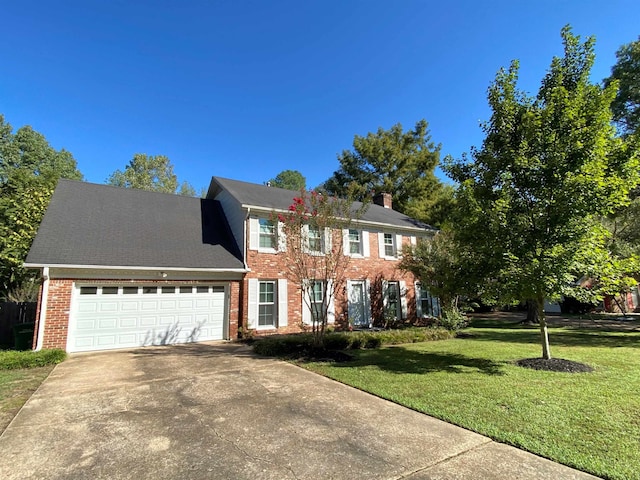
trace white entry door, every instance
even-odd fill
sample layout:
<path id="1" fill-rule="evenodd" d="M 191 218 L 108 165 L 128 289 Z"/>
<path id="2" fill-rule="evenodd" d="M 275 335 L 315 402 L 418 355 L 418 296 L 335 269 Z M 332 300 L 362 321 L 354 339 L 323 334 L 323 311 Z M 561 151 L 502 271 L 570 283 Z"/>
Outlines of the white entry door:
<path id="1" fill-rule="evenodd" d="M 106 285 L 76 285 L 74 295 L 67 347 L 68 352 L 92 351 L 153 345 L 160 345 L 224 339 L 227 315 L 226 308 L 226 287 L 222 285 L 156 286 Z"/>
<path id="2" fill-rule="evenodd" d="M 370 325 L 370 311 L 368 293 L 367 282 L 363 280 L 359 281 L 347 281 L 348 299 L 348 310 L 349 320 L 352 325 L 362 327 Z"/>

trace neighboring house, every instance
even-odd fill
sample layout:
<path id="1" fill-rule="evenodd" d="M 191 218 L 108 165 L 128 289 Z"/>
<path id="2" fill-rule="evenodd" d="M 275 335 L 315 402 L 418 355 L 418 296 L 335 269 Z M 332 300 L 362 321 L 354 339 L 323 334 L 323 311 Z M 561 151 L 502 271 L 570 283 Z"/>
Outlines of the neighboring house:
<path id="1" fill-rule="evenodd" d="M 303 304 L 301 289 L 286 277 L 286 254 L 279 224 L 272 221 L 272 212 L 287 210 L 297 192 L 221 178 L 213 177 L 206 200 L 67 180 L 60 180 L 25 263 L 26 267 L 42 269 L 42 280 L 34 348 L 62 348 L 71 352 L 237 338 L 240 330 L 253 330 L 259 334 L 297 332 L 311 322 L 310 310 Z M 439 306 L 425 289 L 420 289 L 413 276 L 397 269 L 402 246 L 434 234 L 436 230 L 391 209 L 390 195 L 380 195 L 377 204 L 371 204 L 350 230 L 342 232 L 344 254 L 350 256 L 346 280 L 329 309 L 329 321 L 344 329 L 350 324 L 367 327 L 387 316 L 408 320 L 437 313 Z M 323 239 L 309 232 L 314 248 L 322 249 Z"/>

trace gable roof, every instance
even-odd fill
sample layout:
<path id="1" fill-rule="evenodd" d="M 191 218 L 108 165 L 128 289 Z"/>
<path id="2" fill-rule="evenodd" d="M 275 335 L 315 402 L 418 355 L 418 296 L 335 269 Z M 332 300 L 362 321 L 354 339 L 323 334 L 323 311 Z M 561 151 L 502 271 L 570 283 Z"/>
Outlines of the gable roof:
<path id="1" fill-rule="evenodd" d="M 209 188 L 208 197 L 215 198 L 222 190 L 226 191 L 238 201 L 242 206 L 266 210 L 282 210 L 286 211 L 293 202 L 293 198 L 300 195 L 298 191 L 284 189 L 223 178 L 214 176 Z M 363 215 L 357 221 L 361 223 L 369 223 L 416 230 L 423 230 L 438 231 L 434 227 L 414 219 L 394 210 L 371 203 L 369 203 Z M 354 210 L 358 210 L 362 206 L 362 202 L 354 202 Z"/>
<path id="2" fill-rule="evenodd" d="M 115 266 L 165 268 L 244 270 L 241 254 L 231 234 L 221 207 L 218 201 L 60 179 L 26 260 L 25 266 Z"/>

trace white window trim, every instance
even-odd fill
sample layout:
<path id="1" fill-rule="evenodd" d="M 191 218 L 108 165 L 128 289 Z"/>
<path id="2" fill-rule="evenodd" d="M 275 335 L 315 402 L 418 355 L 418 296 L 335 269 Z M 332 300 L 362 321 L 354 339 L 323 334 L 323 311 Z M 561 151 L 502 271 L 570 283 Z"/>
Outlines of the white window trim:
<path id="1" fill-rule="evenodd" d="M 382 283 L 383 291 L 382 289 L 383 297 L 383 308 L 385 313 L 386 313 L 388 302 L 388 288 L 390 283 L 397 284 L 398 286 L 398 310 L 395 315 L 399 315 L 399 319 L 403 320 L 408 318 L 407 291 L 406 282 L 401 280 L 383 280 Z"/>
<path id="2" fill-rule="evenodd" d="M 272 221 L 270 219 L 263 217 L 250 217 L 249 222 L 249 249 L 263 253 L 270 253 L 274 254 L 286 250 L 286 239 L 282 223 L 277 220 L 273 221 L 275 228 L 275 239 L 276 247 L 273 248 L 269 247 L 260 247 L 260 220 Z"/>
<path id="3" fill-rule="evenodd" d="M 351 228 L 349 229 L 343 229 L 343 251 L 344 255 L 349 256 L 355 258 L 365 258 L 370 257 L 369 234 L 367 230 L 355 228 Z M 350 230 L 354 230 L 358 231 L 360 238 L 360 247 L 358 253 L 352 253 L 350 250 Z"/>
<path id="4" fill-rule="evenodd" d="M 288 292 L 286 279 L 261 279 L 253 278 L 248 280 L 248 305 L 247 328 L 258 330 L 274 330 L 288 325 Z M 274 293 L 275 309 L 275 326 L 258 326 L 259 304 L 259 282 L 276 282 L 276 292 Z"/>
<path id="5" fill-rule="evenodd" d="M 402 240 L 402 235 L 384 231 L 378 233 L 379 257 L 388 260 L 396 260 L 401 258 Z M 393 255 L 387 255 L 384 240 L 385 235 L 391 235 L 393 247 Z"/>

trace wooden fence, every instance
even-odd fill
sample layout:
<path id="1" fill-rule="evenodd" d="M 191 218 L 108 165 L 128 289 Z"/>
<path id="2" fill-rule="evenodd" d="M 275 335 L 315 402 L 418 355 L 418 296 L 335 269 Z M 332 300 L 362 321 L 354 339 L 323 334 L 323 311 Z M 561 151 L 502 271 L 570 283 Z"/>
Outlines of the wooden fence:
<path id="1" fill-rule="evenodd" d="M 2 302 L 0 305 L 0 345 L 13 345 L 13 332 L 12 327 L 18 324 L 35 322 L 36 318 L 36 314 L 37 302 L 22 302 L 18 303 L 10 302 Z"/>

